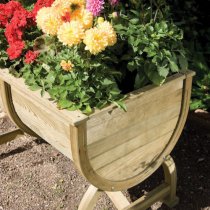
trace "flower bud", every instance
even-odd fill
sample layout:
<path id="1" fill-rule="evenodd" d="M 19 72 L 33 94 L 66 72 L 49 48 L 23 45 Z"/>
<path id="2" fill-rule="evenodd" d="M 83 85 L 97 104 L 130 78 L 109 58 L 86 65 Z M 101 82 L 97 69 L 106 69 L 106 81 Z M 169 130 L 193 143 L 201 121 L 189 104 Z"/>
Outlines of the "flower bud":
<path id="1" fill-rule="evenodd" d="M 99 17 L 97 20 L 98 25 L 99 24 L 104 22 L 104 18 L 103 17 Z"/>
<path id="2" fill-rule="evenodd" d="M 113 12 L 112 15 L 113 18 L 116 19 L 118 18 L 118 12 Z"/>

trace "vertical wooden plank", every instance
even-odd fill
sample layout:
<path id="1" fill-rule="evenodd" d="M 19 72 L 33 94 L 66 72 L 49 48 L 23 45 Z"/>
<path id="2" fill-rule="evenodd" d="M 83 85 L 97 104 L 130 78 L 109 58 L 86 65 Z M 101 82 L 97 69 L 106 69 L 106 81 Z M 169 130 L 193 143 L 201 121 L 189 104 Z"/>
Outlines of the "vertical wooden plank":
<path id="1" fill-rule="evenodd" d="M 121 210 L 129 206 L 130 204 L 126 197 L 121 193 L 123 192 L 118 191 L 120 192 L 110 192 L 106 191 L 106 193 L 111 200 L 114 204 L 117 209 L 120 210 Z"/>
<path id="2" fill-rule="evenodd" d="M 171 208 L 178 204 L 179 200 L 180 199 L 176 196 L 177 178 L 177 173 L 175 164 L 171 156 L 167 156 L 164 161 L 162 165 L 164 170 L 165 182 L 166 183 L 170 186 L 170 191 L 168 196 L 164 199 L 164 203 Z"/>
<path id="3" fill-rule="evenodd" d="M 78 210 L 93 210 L 94 207 L 99 197 L 102 192 L 97 188 L 92 185 L 91 184 L 83 197 L 81 202 L 80 203 Z"/>

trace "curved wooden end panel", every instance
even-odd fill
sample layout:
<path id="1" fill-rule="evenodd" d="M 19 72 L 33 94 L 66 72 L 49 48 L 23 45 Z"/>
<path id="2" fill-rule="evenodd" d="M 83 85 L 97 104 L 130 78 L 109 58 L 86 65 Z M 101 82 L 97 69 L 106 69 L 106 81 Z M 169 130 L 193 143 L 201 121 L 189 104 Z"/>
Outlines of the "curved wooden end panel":
<path id="1" fill-rule="evenodd" d="M 110 191 L 117 191 L 127 189 L 141 182 L 151 175 L 154 171 L 158 169 L 163 162 L 165 157 L 172 151 L 180 136 L 186 120 L 188 112 L 191 90 L 193 72 L 190 71 L 183 75 L 180 74 L 159 88 L 149 88 L 149 95 L 146 87 L 142 95 L 141 93 L 134 94 L 134 98 L 138 100 L 138 105 L 135 101 L 135 106 L 131 106 L 131 110 L 126 116 L 123 112 L 107 110 L 101 112 L 97 119 L 93 117 L 91 121 L 78 126 L 71 126 L 71 144 L 73 159 L 76 165 L 89 182 L 101 190 Z M 146 104 L 146 109 L 141 110 L 142 105 Z M 168 107 L 164 111 L 158 112 L 164 107 Z M 142 134 L 141 129 L 147 130 Z M 165 106 L 161 108 L 162 101 Z M 151 125 L 153 132 L 150 132 Z M 139 98 L 144 98 L 142 102 Z M 137 110 L 139 115 L 134 112 Z M 109 135 L 106 131 L 110 131 Z M 154 107 L 160 107 L 157 109 Z M 147 114 L 149 109 L 149 115 Z"/>
<path id="2" fill-rule="evenodd" d="M 14 107 L 11 91 L 11 86 L 7 83 L 1 80 L 0 81 L 0 93 L 2 101 L 2 104 L 5 111 L 9 117 L 22 131 L 27 133 L 32 136 L 36 136 L 37 138 L 37 134 L 36 134 L 27 126 L 23 123 L 17 114 Z"/>

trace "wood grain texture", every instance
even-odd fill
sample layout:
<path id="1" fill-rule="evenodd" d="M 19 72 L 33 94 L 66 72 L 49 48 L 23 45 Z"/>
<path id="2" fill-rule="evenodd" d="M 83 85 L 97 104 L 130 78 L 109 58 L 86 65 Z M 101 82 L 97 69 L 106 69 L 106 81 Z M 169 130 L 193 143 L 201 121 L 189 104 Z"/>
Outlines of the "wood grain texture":
<path id="1" fill-rule="evenodd" d="M 78 210 L 93 210 L 96 203 L 99 198 L 99 197 L 102 192 L 97 188 L 92 185 L 91 184 L 82 199 L 78 208 Z"/>
<path id="2" fill-rule="evenodd" d="M 28 126 L 23 123 L 17 114 L 13 104 L 12 97 L 11 86 L 7 83 L 0 79 L 0 86 L 1 98 L 3 106 L 3 109 L 14 123 L 23 131 L 33 136 L 37 136 L 37 134 L 31 130 Z"/>
<path id="3" fill-rule="evenodd" d="M 138 123 L 124 129 L 122 131 L 108 137 L 109 138 L 104 138 L 92 144 L 88 145 L 88 154 L 90 159 L 91 159 L 110 150 L 111 149 L 116 147 L 119 145 L 123 144 L 128 141 L 135 137 L 140 138 L 141 138 L 141 134 L 138 130 L 148 130 L 152 128 L 157 129 L 158 131 L 158 127 L 161 123 L 168 122 L 163 120 L 165 119 L 169 120 L 176 117 L 180 110 L 180 106 L 175 105 L 171 107 L 167 110 L 167 109 L 163 112 L 157 114 L 148 119 L 149 118 L 146 118 L 142 121 Z M 151 139 L 155 137 L 152 132 L 150 136 Z M 141 140 L 142 144 L 146 143 L 141 139 Z"/>
<path id="4" fill-rule="evenodd" d="M 118 210 L 121 210 L 129 206 L 130 204 L 126 197 L 124 196 L 122 192 L 106 192 L 106 193 L 113 203 Z"/>
<path id="5" fill-rule="evenodd" d="M 131 153 L 137 149 L 146 145 L 159 138 L 163 138 L 164 134 L 165 136 L 166 134 L 169 139 L 171 138 L 167 135 L 172 135 L 173 131 L 178 119 L 178 116 L 177 116 L 167 122 L 168 124 L 163 123 L 155 127 L 151 127 L 151 128 L 150 132 L 143 132 L 145 131 L 139 132 L 139 134 L 138 135 L 130 139 L 128 139 L 123 143 L 116 146 L 97 156 L 92 159 L 91 160 L 92 167 L 96 170 L 121 158 L 126 156 L 126 155 Z M 146 161 L 146 160 L 147 159 L 143 160 Z M 107 147 L 102 147 L 105 148 Z M 125 163 L 128 164 L 130 163 Z"/>
<path id="6" fill-rule="evenodd" d="M 57 149 L 66 156 L 72 159 L 71 148 L 70 139 L 69 141 L 70 135 L 70 123 L 67 119 L 63 120 L 64 119 L 59 117 L 54 113 L 47 109 L 37 102 L 32 100 L 26 95 L 12 87 L 12 94 L 13 102 L 16 112 L 21 119 L 23 123 L 24 123 L 37 134 Z"/>
<path id="7" fill-rule="evenodd" d="M 163 149 L 164 149 L 166 144 L 168 143 L 171 136 L 172 136 L 172 132 L 170 132 L 160 137 L 150 143 L 138 148 L 122 157 L 108 164 L 97 170 L 97 173 L 103 177 L 104 177 L 109 180 L 115 181 L 119 181 L 126 180 L 139 174 L 144 174 L 144 171 L 149 170 L 151 170 L 151 166 L 158 158 L 159 154 L 161 154 Z"/>
<path id="8" fill-rule="evenodd" d="M 178 85 L 171 85 L 169 93 L 165 91 L 163 93 L 158 91 L 159 94 L 150 98 L 146 95 L 133 99 L 131 103 L 127 105 L 128 112 L 124 113 L 123 117 L 119 116 L 116 116 L 107 120 L 99 126 L 92 127 L 87 130 L 87 137 L 91 139 L 91 143 L 88 147 L 88 153 L 92 167 L 100 176 L 113 181 L 125 180 L 140 173 L 147 169 L 152 161 L 155 162 L 157 158 L 169 141 L 172 135 L 178 121 L 181 107 L 182 95 L 182 89 L 176 89 L 182 87 L 178 82 Z M 97 133 L 95 132 L 97 128 Z"/>
<path id="9" fill-rule="evenodd" d="M 127 104 L 127 113 L 123 112 L 115 116 L 110 115 L 109 119 L 104 119 L 101 123 L 94 126 L 90 126 L 92 123 L 92 117 L 87 123 L 87 135 L 88 145 L 92 144 L 102 139 L 117 133 L 118 132 L 123 132 L 124 129 L 130 126 L 151 118 L 152 117 L 160 113 L 164 113 L 164 112 L 172 107 L 178 107 L 180 109 L 182 97 L 182 88 L 175 91 L 162 96 L 158 94 L 149 101 L 145 100 L 146 94 L 144 98 L 132 99 L 132 103 Z M 179 109 L 176 114 L 179 115 Z M 101 118 L 99 116 L 96 118 Z M 102 118 L 103 120 L 103 115 Z"/>

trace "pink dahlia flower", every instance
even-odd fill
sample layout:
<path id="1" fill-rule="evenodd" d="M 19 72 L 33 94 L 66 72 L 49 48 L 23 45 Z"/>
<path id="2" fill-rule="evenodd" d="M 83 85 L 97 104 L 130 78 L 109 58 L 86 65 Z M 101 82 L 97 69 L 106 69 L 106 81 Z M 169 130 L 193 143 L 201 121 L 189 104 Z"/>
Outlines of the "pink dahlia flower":
<path id="1" fill-rule="evenodd" d="M 102 11 L 104 7 L 103 8 L 104 2 L 104 0 L 87 0 L 86 5 L 87 10 L 91 12 L 94 16 L 99 16 Z"/>

